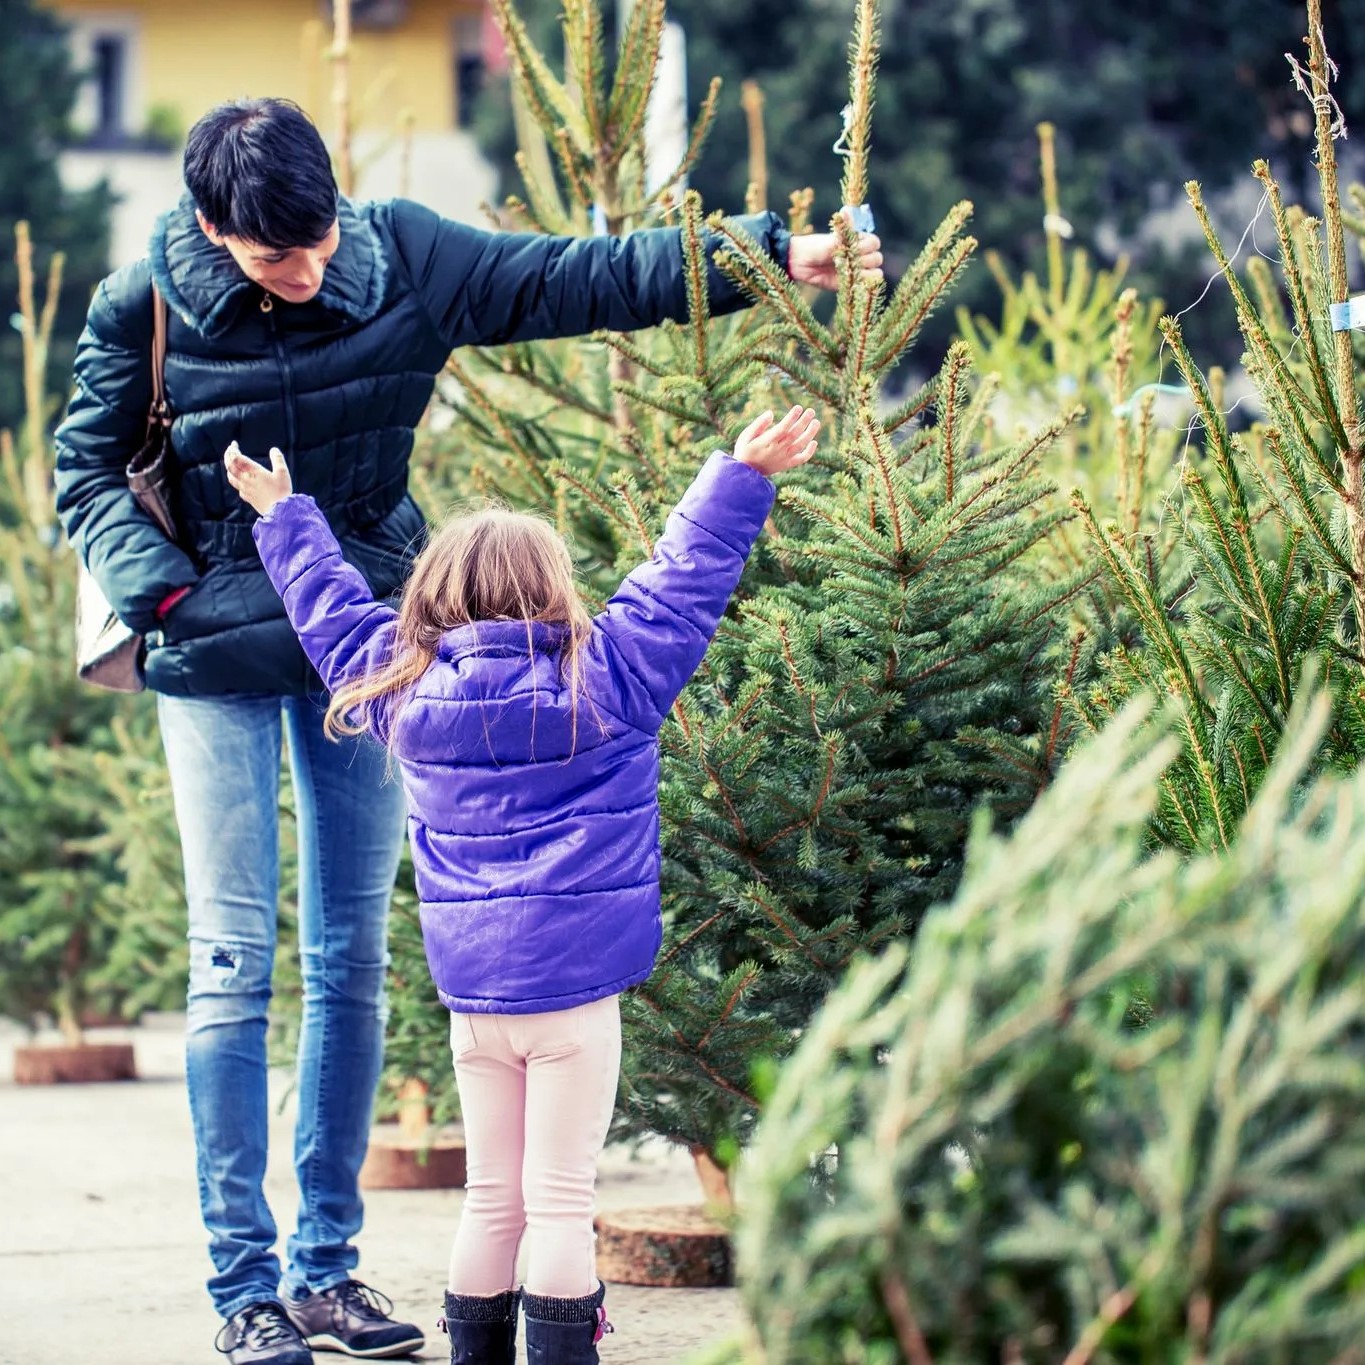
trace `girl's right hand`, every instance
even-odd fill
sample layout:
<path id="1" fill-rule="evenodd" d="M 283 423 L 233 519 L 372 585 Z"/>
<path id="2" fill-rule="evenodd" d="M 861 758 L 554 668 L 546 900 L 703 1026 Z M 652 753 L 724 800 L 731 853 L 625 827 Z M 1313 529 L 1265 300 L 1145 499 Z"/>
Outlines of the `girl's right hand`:
<path id="1" fill-rule="evenodd" d="M 228 480 L 232 487 L 262 516 L 268 514 L 274 506 L 292 493 L 292 481 L 282 453 L 277 447 L 270 450 L 271 467 L 268 471 L 241 451 L 236 441 L 232 441 L 224 457 Z"/>
<path id="2" fill-rule="evenodd" d="M 821 425 L 812 410 L 795 405 L 775 426 L 773 412 L 766 411 L 753 421 L 736 440 L 734 458 L 769 476 L 800 466 L 812 458 L 817 448 L 816 436 Z"/>

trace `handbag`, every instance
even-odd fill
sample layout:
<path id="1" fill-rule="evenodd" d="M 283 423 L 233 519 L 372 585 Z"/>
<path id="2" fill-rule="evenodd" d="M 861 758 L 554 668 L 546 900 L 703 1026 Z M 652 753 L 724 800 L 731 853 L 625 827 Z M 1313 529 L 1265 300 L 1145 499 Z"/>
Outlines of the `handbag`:
<path id="1" fill-rule="evenodd" d="M 141 692 L 145 687 L 143 668 L 146 641 L 119 618 L 83 562 L 78 569 L 76 612 L 76 644 L 77 674 L 82 681 L 107 690 L 128 693 Z M 144 442 L 124 471 L 131 493 L 172 542 L 177 538 L 170 502 L 167 469 L 172 418 L 165 396 L 164 378 L 168 315 L 165 301 L 153 283 L 152 396 Z"/>

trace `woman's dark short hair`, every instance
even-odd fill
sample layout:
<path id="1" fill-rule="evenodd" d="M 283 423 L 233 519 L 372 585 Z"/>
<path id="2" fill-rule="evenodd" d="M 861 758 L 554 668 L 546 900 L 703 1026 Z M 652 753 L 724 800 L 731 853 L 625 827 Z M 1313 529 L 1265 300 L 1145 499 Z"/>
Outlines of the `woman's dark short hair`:
<path id="1" fill-rule="evenodd" d="M 189 133 L 184 158 L 184 179 L 197 207 L 218 232 L 278 250 L 315 245 L 326 237 L 337 215 L 338 192 L 327 150 L 314 124 L 297 104 L 281 98 L 230 100 L 201 117 Z"/>

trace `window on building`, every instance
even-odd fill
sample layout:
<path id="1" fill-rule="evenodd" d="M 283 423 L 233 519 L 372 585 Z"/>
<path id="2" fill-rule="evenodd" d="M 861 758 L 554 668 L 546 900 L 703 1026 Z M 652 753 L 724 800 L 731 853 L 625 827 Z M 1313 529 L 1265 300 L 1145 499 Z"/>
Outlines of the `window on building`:
<path id="1" fill-rule="evenodd" d="M 102 16 L 87 18 L 76 17 L 69 21 L 68 34 L 72 65 L 82 76 L 73 109 L 71 123 L 76 143 L 95 148 L 121 148 L 138 140 L 145 116 L 139 56 L 139 23 L 135 17 Z"/>
<path id="2" fill-rule="evenodd" d="M 122 34 L 97 34 L 92 43 L 92 62 L 91 79 L 94 85 L 95 123 L 92 131 L 94 139 L 111 142 L 120 140 L 128 134 L 126 104 L 127 80 L 127 40 Z"/>
<path id="3" fill-rule="evenodd" d="M 472 126 L 476 101 L 485 84 L 486 64 L 483 39 L 483 21 L 481 15 L 470 15 L 457 19 L 455 27 L 455 101 L 457 126 L 464 128 Z"/>

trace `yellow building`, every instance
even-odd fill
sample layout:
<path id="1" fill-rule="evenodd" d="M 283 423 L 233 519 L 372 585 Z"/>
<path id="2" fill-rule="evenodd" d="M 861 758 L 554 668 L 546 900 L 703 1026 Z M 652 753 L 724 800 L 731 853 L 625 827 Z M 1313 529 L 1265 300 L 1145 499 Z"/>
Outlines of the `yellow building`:
<path id="1" fill-rule="evenodd" d="M 277 95 L 294 99 L 307 109 L 329 140 L 336 130 L 332 99 L 330 3 L 320 0 L 88 0 L 49 0 L 68 27 L 76 66 L 87 73 L 74 119 L 79 141 L 63 156 L 63 176 L 74 186 L 106 177 L 123 198 L 114 223 L 114 265 L 140 256 L 155 216 L 180 194 L 179 159 L 184 133 L 201 113 L 220 101 L 243 95 Z M 483 0 L 354 0 L 351 81 L 358 197 L 377 198 L 404 192 L 450 217 L 476 222 L 479 203 L 494 192 L 493 177 L 465 129 L 472 99 L 494 45 Z M 406 145 L 399 131 L 410 124 Z"/>

